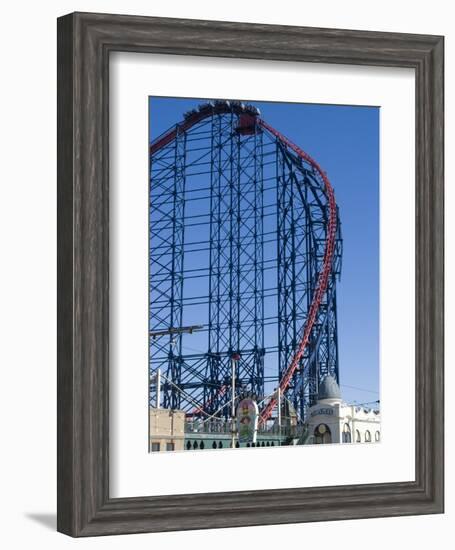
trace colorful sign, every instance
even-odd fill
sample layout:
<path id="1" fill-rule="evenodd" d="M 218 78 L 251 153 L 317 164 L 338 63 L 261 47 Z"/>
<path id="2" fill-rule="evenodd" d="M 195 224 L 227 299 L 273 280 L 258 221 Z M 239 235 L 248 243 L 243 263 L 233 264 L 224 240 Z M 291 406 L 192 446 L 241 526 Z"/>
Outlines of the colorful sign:
<path id="1" fill-rule="evenodd" d="M 241 400 L 238 405 L 237 410 L 237 423 L 238 439 L 239 443 L 255 443 L 256 441 L 258 420 L 258 406 L 255 400 L 249 397 Z"/>

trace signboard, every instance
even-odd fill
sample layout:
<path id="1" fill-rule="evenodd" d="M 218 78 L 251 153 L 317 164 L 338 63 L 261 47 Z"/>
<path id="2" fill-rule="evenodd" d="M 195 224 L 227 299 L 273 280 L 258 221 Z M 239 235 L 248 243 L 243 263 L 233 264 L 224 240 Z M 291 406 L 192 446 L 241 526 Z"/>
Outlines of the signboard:
<path id="1" fill-rule="evenodd" d="M 238 405 L 237 410 L 237 425 L 238 439 L 239 443 L 255 443 L 256 441 L 258 420 L 258 406 L 255 400 L 249 397 L 241 400 Z"/>
<path id="2" fill-rule="evenodd" d="M 313 417 L 313 416 L 326 415 L 333 415 L 333 409 L 329 408 L 321 408 L 317 410 L 312 412 L 310 416 Z"/>

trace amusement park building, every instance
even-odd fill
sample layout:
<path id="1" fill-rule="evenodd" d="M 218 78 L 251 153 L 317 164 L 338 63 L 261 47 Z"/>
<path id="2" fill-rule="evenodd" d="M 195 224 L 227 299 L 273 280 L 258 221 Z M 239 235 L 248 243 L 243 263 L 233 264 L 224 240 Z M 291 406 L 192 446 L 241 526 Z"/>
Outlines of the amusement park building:
<path id="1" fill-rule="evenodd" d="M 360 443 L 379 442 L 381 437 L 380 411 L 373 410 L 354 404 L 347 404 L 342 401 L 339 387 L 333 377 L 327 376 L 323 381 L 319 389 L 317 402 L 309 409 L 307 422 L 309 438 L 307 443 L 311 444 L 332 443 Z"/>
<path id="2" fill-rule="evenodd" d="M 379 442 L 381 438 L 381 427 L 380 412 L 354 404 L 347 404 L 342 401 L 339 386 L 333 377 L 329 375 L 322 382 L 319 389 L 317 402 L 309 409 L 307 419 L 303 426 L 289 425 L 289 418 L 284 418 L 281 427 L 276 426 L 266 431 L 258 430 L 256 447 L 288 445 L 343 443 L 366 443 Z M 232 431 L 230 423 L 203 423 L 199 421 L 191 422 L 185 421 L 185 411 L 150 408 L 150 450 L 155 451 L 213 449 L 231 448 Z"/>

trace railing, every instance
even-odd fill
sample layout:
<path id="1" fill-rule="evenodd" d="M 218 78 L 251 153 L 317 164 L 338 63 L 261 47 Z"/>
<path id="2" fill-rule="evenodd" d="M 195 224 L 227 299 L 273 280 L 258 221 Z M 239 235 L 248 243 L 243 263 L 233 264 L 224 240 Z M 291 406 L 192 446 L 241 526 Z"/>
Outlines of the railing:
<path id="1" fill-rule="evenodd" d="M 213 420 L 204 422 L 201 420 L 195 420 L 193 421 L 186 421 L 184 429 L 186 434 L 194 433 L 195 434 L 232 434 L 233 428 L 231 421 L 221 420 Z M 306 427 L 301 425 L 291 426 L 287 425 L 281 426 L 274 425 L 269 427 L 259 426 L 258 432 L 258 436 L 280 436 L 284 438 L 292 437 L 293 438 L 300 438 L 306 431 Z M 237 426 L 235 421 L 234 424 L 234 431 L 237 432 Z"/>

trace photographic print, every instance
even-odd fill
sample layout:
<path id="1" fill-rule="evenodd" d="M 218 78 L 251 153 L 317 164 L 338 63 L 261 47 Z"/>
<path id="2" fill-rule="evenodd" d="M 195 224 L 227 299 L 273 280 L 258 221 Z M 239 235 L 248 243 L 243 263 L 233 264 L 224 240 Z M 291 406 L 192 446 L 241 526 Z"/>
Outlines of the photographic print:
<path id="1" fill-rule="evenodd" d="M 149 146 L 150 164 L 149 207 L 149 452 L 193 451 L 323 444 L 356 444 L 381 442 L 379 341 L 379 107 L 252 101 L 228 99 L 149 97 Z"/>

